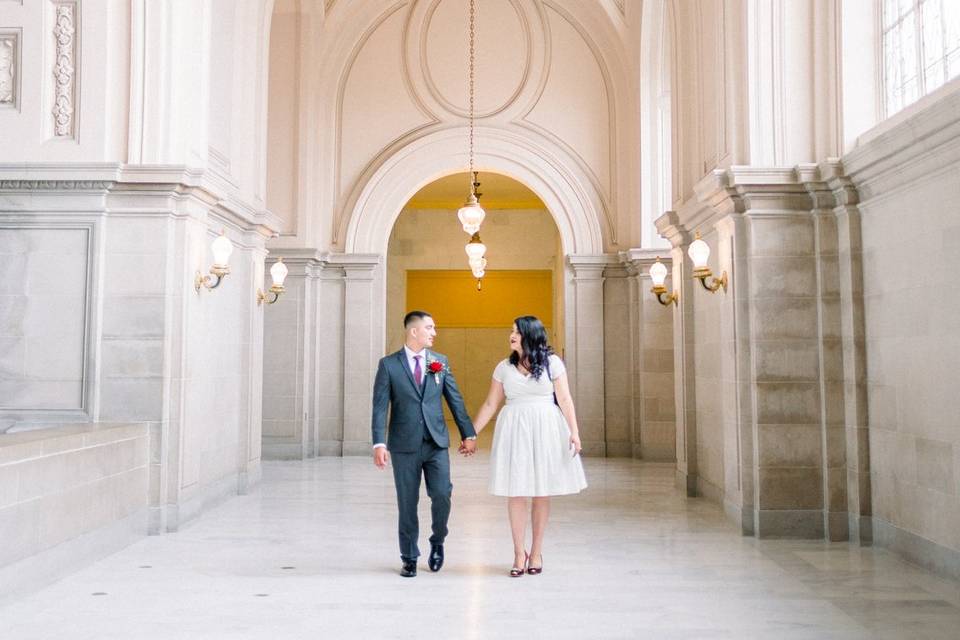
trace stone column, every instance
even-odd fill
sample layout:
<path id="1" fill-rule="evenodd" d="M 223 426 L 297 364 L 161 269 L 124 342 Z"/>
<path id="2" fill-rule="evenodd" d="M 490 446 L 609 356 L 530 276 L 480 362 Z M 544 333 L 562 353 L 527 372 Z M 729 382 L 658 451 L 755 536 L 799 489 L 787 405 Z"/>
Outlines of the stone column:
<path id="1" fill-rule="evenodd" d="M 678 298 L 673 314 L 674 396 L 676 422 L 676 437 L 677 483 L 684 488 L 689 497 L 697 496 L 697 429 L 694 339 L 694 314 L 691 273 L 692 267 L 687 256 L 686 249 L 692 239 L 680 222 L 676 212 L 670 211 L 657 220 L 658 231 L 673 245 L 670 251 L 672 271 L 669 279 Z"/>
<path id="2" fill-rule="evenodd" d="M 311 381 L 313 354 L 309 351 L 315 322 L 313 299 L 314 279 L 313 270 L 319 263 L 319 254 L 313 249 L 286 249 L 272 252 L 271 258 L 282 257 L 289 270 L 285 285 L 286 290 L 276 304 L 267 306 L 264 311 L 263 398 L 263 442 L 264 456 L 269 459 L 303 459 L 311 455 L 309 411 L 313 396 Z"/>
<path id="3" fill-rule="evenodd" d="M 659 258 L 669 269 L 671 265 L 669 250 L 633 249 L 621 254 L 621 259 L 626 266 L 630 281 L 631 358 L 633 435 L 633 458 L 655 461 L 675 462 L 677 458 L 676 417 L 674 386 L 673 319 L 674 305 L 662 306 L 651 292 L 652 284 L 648 269 Z M 673 281 L 668 277 L 664 286 L 671 290 Z"/>
<path id="4" fill-rule="evenodd" d="M 833 196 L 838 260 L 838 304 L 837 311 L 841 349 L 843 396 L 842 400 L 845 441 L 845 478 L 849 537 L 864 544 L 872 543 L 872 513 L 866 378 L 866 368 L 861 227 L 858 195 L 849 178 L 844 175 L 841 166 L 834 164 L 820 167 Z"/>
<path id="5" fill-rule="evenodd" d="M 238 490 L 239 494 L 247 494 L 252 486 L 258 484 L 261 477 L 262 439 L 263 359 L 264 353 L 264 315 L 257 312 L 256 295 L 248 295 L 242 302 L 242 343 L 247 346 L 241 357 L 241 370 L 245 372 L 246 391 L 240 396 L 246 401 L 240 411 L 239 421 Z M 264 288 L 264 261 L 267 251 L 248 237 L 244 243 L 253 247 L 246 258 L 249 262 L 245 287 L 247 291 L 254 292 L 259 288 Z"/>
<path id="6" fill-rule="evenodd" d="M 609 256 L 567 256 L 572 274 L 572 285 L 566 299 L 568 335 L 566 355 L 570 371 L 571 390 L 574 398 L 584 454 L 602 456 L 607 455 L 604 408 L 604 314 L 603 273 L 610 260 Z"/>
<path id="7" fill-rule="evenodd" d="M 607 266 L 603 272 L 603 322 L 604 372 L 603 398 L 604 406 L 604 440 L 607 457 L 631 457 L 633 453 L 632 405 L 630 388 L 632 363 L 635 358 L 631 346 L 630 282 L 626 266 L 619 264 Z"/>
<path id="8" fill-rule="evenodd" d="M 718 228 L 726 227 L 733 246 L 732 285 L 736 300 L 733 319 L 719 318 L 733 353 L 724 352 L 724 367 L 734 366 L 736 379 L 734 402 L 724 393 L 724 422 L 738 424 L 739 446 L 724 450 L 728 482 L 734 479 L 728 465 L 739 464 L 743 531 L 751 531 L 748 514 L 752 510 L 753 531 L 757 536 L 847 539 L 848 475 L 847 445 L 861 434 L 847 421 L 857 419 L 858 412 L 848 405 L 858 399 L 855 382 L 848 393 L 843 391 L 849 366 L 856 370 L 856 357 L 848 364 L 841 327 L 844 269 L 850 300 L 856 299 L 850 258 L 841 269 L 833 204 L 838 196 L 849 196 L 836 164 L 800 165 L 793 170 L 741 168 L 715 172 L 713 186 L 703 185 L 699 195 L 719 217 Z M 850 209 L 839 207 L 835 217 L 849 221 Z M 856 330 L 850 328 L 849 347 L 856 353 Z M 855 303 L 851 302 L 848 325 L 856 323 Z M 732 460 L 735 451 L 742 459 Z"/>
<path id="9" fill-rule="evenodd" d="M 344 317 L 342 378 L 343 382 L 343 455 L 369 455 L 371 450 L 370 433 L 370 423 L 372 408 L 372 389 L 378 361 L 381 356 L 383 338 L 380 334 L 380 324 L 377 320 L 382 312 L 382 306 L 379 302 L 380 292 L 376 290 L 376 273 L 382 258 L 378 255 L 342 254 L 328 256 L 327 263 L 339 266 L 344 272 Z"/>
<path id="10" fill-rule="evenodd" d="M 751 334 L 750 273 L 748 262 L 750 230 L 746 219 L 736 211 L 730 210 L 718 226 L 722 234 L 727 237 L 731 247 L 731 263 L 728 269 L 729 289 L 727 294 L 731 302 L 723 319 L 725 369 L 733 369 L 724 374 L 724 379 L 734 383 L 725 389 L 725 424 L 733 426 L 736 449 L 730 455 L 737 455 L 736 476 L 737 495 L 734 503 L 729 497 L 725 505 L 727 513 L 740 527 L 743 535 L 754 535 L 755 523 L 757 468 L 756 434 L 754 428 L 752 339 Z"/>
<path id="11" fill-rule="evenodd" d="M 343 456 L 344 424 L 344 376 L 343 371 L 344 359 L 344 335 L 347 324 L 344 315 L 344 293 L 345 287 L 344 270 L 335 264 L 325 261 L 315 269 L 316 279 L 315 314 L 316 324 L 313 329 L 316 367 L 316 372 L 312 390 L 314 399 L 312 408 L 317 447 L 316 456 Z"/>

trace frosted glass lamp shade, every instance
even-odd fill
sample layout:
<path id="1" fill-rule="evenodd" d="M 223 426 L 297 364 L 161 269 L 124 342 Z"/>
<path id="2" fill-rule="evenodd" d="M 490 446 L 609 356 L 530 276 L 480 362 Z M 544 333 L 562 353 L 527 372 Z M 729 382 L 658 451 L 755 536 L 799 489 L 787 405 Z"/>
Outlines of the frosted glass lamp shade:
<path id="1" fill-rule="evenodd" d="M 485 212 L 479 204 L 475 195 L 471 194 L 465 204 L 458 210 L 458 218 L 462 225 L 464 231 L 469 234 L 474 234 L 478 232 L 485 217 Z"/>
<path id="2" fill-rule="evenodd" d="M 283 288 L 284 282 L 288 274 L 288 267 L 282 262 L 282 258 L 279 258 L 272 266 L 270 269 L 270 273 L 273 283 L 273 287 Z"/>
<path id="3" fill-rule="evenodd" d="M 229 259 L 233 251 L 233 247 L 231 242 L 226 236 L 224 232 L 223 232 L 212 242 L 212 251 L 214 258 L 214 267 L 221 269 L 227 268 L 229 263 Z"/>
<path id="4" fill-rule="evenodd" d="M 652 282 L 655 287 L 663 287 L 668 271 L 665 265 L 659 259 L 650 267 L 649 271 Z"/>
<path id="5" fill-rule="evenodd" d="M 465 250 L 470 260 L 476 260 L 484 257 L 486 251 L 486 247 L 481 241 L 478 231 L 472 235 L 470 242 L 465 246 Z"/>
<path id="6" fill-rule="evenodd" d="M 699 232 L 694 241 L 688 249 L 688 254 L 694 265 L 694 269 L 702 269 L 706 267 L 710 254 L 710 249 L 708 244 L 699 237 Z"/>

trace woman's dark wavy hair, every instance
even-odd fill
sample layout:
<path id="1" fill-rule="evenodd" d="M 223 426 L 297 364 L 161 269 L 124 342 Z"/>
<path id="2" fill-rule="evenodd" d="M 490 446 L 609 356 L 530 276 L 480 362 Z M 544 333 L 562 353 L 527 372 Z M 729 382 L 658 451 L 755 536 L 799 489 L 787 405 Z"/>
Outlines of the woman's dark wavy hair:
<path id="1" fill-rule="evenodd" d="M 515 366 L 522 364 L 532 374 L 535 379 L 539 379 L 546 367 L 549 356 L 554 352 L 548 343 L 546 330 L 541 321 L 535 316 L 522 316 L 515 319 L 514 323 L 521 336 L 521 345 L 523 353 L 523 362 L 520 361 L 520 356 L 512 350 L 508 361 Z"/>

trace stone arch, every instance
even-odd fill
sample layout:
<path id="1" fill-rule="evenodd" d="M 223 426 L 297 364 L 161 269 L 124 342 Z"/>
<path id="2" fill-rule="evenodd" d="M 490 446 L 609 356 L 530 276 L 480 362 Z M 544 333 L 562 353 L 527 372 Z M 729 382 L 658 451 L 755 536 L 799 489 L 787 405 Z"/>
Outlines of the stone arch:
<path id="1" fill-rule="evenodd" d="M 511 177 L 523 183 L 539 196 L 553 216 L 559 230 L 564 252 L 568 255 L 598 255 L 604 252 L 607 236 L 601 222 L 604 218 L 602 200 L 591 181 L 565 153 L 548 142 L 531 140 L 529 133 L 522 136 L 498 129 L 478 129 L 475 134 L 480 142 L 475 153 L 475 166 L 478 171 L 494 171 Z M 392 227 L 406 202 L 423 186 L 442 176 L 463 171 L 468 163 L 466 152 L 467 130 L 463 127 L 455 127 L 427 134 L 410 141 L 387 155 L 361 179 L 344 207 L 345 221 L 339 226 L 338 243 L 347 254 L 385 254 Z"/>

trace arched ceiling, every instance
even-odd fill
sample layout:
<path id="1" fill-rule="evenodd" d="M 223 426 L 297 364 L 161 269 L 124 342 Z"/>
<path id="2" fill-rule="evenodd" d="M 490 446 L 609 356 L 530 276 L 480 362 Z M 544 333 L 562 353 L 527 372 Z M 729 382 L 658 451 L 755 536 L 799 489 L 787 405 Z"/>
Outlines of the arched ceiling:
<path id="1" fill-rule="evenodd" d="M 488 210 L 505 209 L 545 209 L 546 207 L 540 198 L 522 183 L 501 174 L 482 172 L 478 174 L 480 201 L 483 207 Z M 421 188 L 407 203 L 406 208 L 423 209 L 457 209 L 463 205 L 469 193 L 470 181 L 466 172 L 443 177 Z"/>

